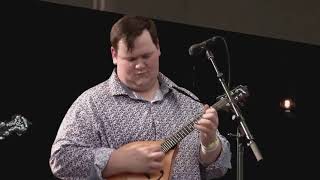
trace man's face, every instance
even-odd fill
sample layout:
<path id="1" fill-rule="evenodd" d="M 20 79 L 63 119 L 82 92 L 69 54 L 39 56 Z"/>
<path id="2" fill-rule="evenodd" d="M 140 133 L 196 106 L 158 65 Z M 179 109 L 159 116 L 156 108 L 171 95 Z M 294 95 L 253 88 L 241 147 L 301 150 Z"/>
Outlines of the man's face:
<path id="1" fill-rule="evenodd" d="M 132 51 L 128 51 L 126 43 L 121 39 L 118 44 L 118 52 L 111 46 L 111 50 L 113 61 L 113 63 L 117 65 L 117 73 L 120 80 L 124 84 L 134 91 L 139 92 L 145 92 L 152 89 L 158 81 L 157 78 L 159 71 L 159 57 L 161 53 L 159 45 L 155 45 L 152 40 L 150 34 L 147 30 L 144 30 L 141 35 L 136 38 L 134 42 L 134 47 Z"/>

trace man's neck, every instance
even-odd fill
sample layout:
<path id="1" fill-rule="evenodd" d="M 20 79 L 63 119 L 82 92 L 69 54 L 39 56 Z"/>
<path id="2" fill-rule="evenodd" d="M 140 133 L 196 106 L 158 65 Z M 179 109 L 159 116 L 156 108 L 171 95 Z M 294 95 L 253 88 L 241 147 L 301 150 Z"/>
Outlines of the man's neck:
<path id="1" fill-rule="evenodd" d="M 153 100 L 155 96 L 157 91 L 160 87 L 159 88 L 159 83 L 158 80 L 155 84 L 150 90 L 141 92 L 134 91 L 134 93 L 142 97 L 144 100 L 151 101 Z"/>

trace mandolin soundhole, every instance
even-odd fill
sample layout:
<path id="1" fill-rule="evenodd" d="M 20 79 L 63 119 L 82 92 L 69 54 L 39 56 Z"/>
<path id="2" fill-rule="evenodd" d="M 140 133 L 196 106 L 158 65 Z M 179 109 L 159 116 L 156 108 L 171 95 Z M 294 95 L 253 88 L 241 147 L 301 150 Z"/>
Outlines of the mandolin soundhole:
<path id="1" fill-rule="evenodd" d="M 162 169 L 160 172 L 160 176 L 156 179 L 159 180 L 161 180 L 162 176 L 163 178 L 164 172 Z M 148 178 L 148 180 L 152 180 L 150 179 L 151 177 L 149 174 L 145 173 L 144 173 L 144 176 Z"/>
<path id="2" fill-rule="evenodd" d="M 160 172 L 161 174 L 159 178 L 156 180 L 160 180 L 163 176 L 164 172 L 162 169 Z"/>

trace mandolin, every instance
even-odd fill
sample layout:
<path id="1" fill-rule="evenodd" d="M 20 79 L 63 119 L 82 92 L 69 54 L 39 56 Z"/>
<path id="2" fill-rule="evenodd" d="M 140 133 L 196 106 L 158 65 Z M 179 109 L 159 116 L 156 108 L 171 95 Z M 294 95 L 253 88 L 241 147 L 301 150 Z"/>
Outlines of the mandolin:
<path id="1" fill-rule="evenodd" d="M 123 146 L 131 146 L 157 144 L 161 146 L 161 151 L 165 152 L 165 156 L 163 160 L 162 160 L 164 167 L 161 171 L 151 174 L 144 173 L 139 174 L 127 173 L 120 174 L 109 177 L 108 176 L 108 180 L 170 180 L 171 178 L 172 165 L 174 161 L 177 151 L 178 153 L 178 148 L 177 144 L 184 138 L 194 130 L 194 125 L 198 120 L 201 116 L 203 112 L 201 112 L 186 125 L 167 139 L 158 141 L 137 141 L 129 143 Z M 233 98 L 234 102 L 243 105 L 242 101 L 249 96 L 247 87 L 240 85 L 239 86 L 230 91 L 231 98 Z M 218 97 L 219 100 L 211 106 L 217 110 L 223 110 L 227 111 L 231 110 L 230 104 L 228 99 L 225 94 Z"/>

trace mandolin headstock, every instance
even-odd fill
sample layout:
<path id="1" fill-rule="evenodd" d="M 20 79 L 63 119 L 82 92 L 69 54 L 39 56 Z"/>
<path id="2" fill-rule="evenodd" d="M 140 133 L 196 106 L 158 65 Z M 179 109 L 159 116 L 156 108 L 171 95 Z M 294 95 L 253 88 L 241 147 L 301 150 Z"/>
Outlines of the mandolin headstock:
<path id="1" fill-rule="evenodd" d="M 23 116 L 19 114 L 16 114 L 12 116 L 11 121 L 7 122 L 0 122 L 0 140 L 4 139 L 6 137 L 14 133 L 15 133 L 19 136 L 20 136 L 27 131 L 27 130 L 32 123 L 29 121 Z"/>

